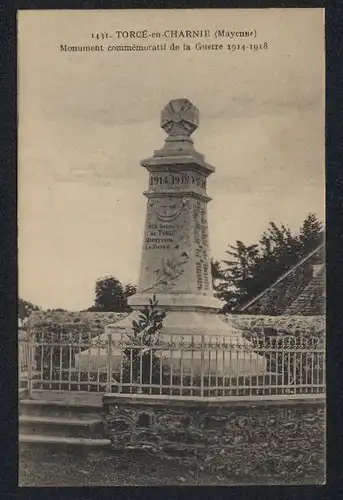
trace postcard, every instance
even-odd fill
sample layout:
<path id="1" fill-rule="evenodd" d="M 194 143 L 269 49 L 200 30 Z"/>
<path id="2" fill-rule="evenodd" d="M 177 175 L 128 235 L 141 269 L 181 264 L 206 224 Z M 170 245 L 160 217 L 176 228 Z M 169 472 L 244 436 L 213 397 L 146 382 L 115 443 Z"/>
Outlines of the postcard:
<path id="1" fill-rule="evenodd" d="M 18 324 L 19 486 L 23 486 L 292 485 L 324 484 L 326 471 L 325 284 L 325 9 L 274 9 L 84 10 L 23 10 L 18 12 L 18 149 L 19 305 Z"/>

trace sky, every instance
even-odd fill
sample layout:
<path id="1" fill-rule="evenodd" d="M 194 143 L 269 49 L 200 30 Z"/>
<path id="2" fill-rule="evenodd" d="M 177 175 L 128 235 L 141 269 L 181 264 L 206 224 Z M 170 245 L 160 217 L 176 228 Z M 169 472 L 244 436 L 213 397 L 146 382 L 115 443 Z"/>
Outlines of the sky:
<path id="1" fill-rule="evenodd" d="M 325 138 L 324 133 L 324 11 L 317 9 L 295 9 L 235 10 L 221 11 L 76 11 L 23 11 L 19 12 L 18 61 L 19 93 L 19 161 L 18 176 L 19 198 L 19 296 L 44 308 L 84 309 L 93 304 L 95 282 L 99 277 L 113 275 L 125 283 L 137 283 L 147 199 L 141 194 L 148 186 L 148 174 L 140 165 L 140 160 L 151 156 L 154 150 L 162 148 L 166 134 L 160 127 L 160 111 L 172 98 L 187 97 L 200 110 L 200 125 L 192 137 L 196 148 L 217 171 L 208 179 L 207 191 L 212 200 L 208 205 L 209 232 L 212 257 L 224 259 L 227 246 L 239 239 L 248 244 L 256 243 L 270 221 L 285 224 L 296 232 L 309 211 L 324 219 Z M 256 29 L 256 43 L 268 42 L 268 50 L 253 52 L 214 51 L 121 53 L 117 52 L 90 53 L 60 52 L 60 44 L 82 45 L 95 43 L 90 32 L 120 29 L 143 29 L 151 29 Z M 219 43 L 215 38 L 205 43 Z"/>

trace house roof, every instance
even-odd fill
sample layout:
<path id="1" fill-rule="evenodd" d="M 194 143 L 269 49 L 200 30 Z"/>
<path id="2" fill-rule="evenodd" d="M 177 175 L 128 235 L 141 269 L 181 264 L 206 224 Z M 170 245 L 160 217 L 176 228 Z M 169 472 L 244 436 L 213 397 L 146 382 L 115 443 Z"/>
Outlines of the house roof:
<path id="1" fill-rule="evenodd" d="M 272 315 L 313 315 L 324 314 L 325 275 L 324 252 L 324 244 L 321 244 L 293 267 L 281 276 L 278 280 L 248 303 L 238 310 L 238 313 Z"/>
<path id="2" fill-rule="evenodd" d="M 325 314 L 325 265 L 321 264 L 310 282 L 301 293 L 284 312 L 285 315 L 298 315 L 300 314 L 310 316 L 318 314 L 323 315 Z"/>

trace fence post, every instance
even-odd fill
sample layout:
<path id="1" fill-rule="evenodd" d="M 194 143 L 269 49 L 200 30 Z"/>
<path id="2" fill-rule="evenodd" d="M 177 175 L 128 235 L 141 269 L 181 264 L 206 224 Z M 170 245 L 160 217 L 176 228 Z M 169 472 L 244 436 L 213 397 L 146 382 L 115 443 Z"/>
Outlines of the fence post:
<path id="1" fill-rule="evenodd" d="M 25 347 L 25 342 L 22 342 L 26 339 L 22 339 L 20 334 L 20 330 L 18 330 L 18 377 L 18 387 L 20 390 L 21 386 L 21 382 L 22 366 L 24 362 L 23 359 L 24 358 L 23 354 L 23 350 Z"/>
<path id="2" fill-rule="evenodd" d="M 121 352 L 120 357 L 121 355 L 120 364 L 120 374 L 119 389 L 119 393 L 122 393 L 123 375 L 123 357 L 124 353 L 123 336 L 123 331 L 121 331 L 120 346 L 120 350 Z"/>
<path id="3" fill-rule="evenodd" d="M 200 390 L 200 396 L 203 397 L 204 393 L 204 334 L 202 334 L 201 339 L 201 376 L 200 385 L 201 383 Z"/>
<path id="4" fill-rule="evenodd" d="M 28 397 L 31 398 L 32 396 L 32 381 L 33 375 L 32 371 L 33 359 L 33 337 L 31 329 L 28 329 L 29 340 L 28 345 Z"/>
<path id="5" fill-rule="evenodd" d="M 17 358 L 18 368 L 18 380 L 17 384 L 19 390 L 21 386 L 21 347 L 19 335 L 18 333 L 18 354 Z"/>
<path id="6" fill-rule="evenodd" d="M 107 393 L 111 393 L 112 369 L 112 334 L 108 332 L 107 345 L 107 378 L 106 391 Z"/>

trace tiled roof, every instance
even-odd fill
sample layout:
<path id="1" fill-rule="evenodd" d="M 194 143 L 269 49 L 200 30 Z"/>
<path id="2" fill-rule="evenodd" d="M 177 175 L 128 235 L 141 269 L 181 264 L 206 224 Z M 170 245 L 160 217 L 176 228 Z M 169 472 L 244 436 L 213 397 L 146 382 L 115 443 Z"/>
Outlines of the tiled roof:
<path id="1" fill-rule="evenodd" d="M 292 314 L 313 315 L 324 314 L 325 267 L 324 263 L 324 245 L 320 245 L 306 257 L 277 280 L 277 281 L 239 310 L 239 313 L 263 315 L 288 315 Z M 314 275 L 314 269 L 320 268 L 318 274 Z"/>
<path id="2" fill-rule="evenodd" d="M 284 315 L 307 315 L 305 316 L 321 315 L 325 315 L 325 266 L 323 263 L 320 268 L 311 281 L 303 291 L 285 311 Z"/>

